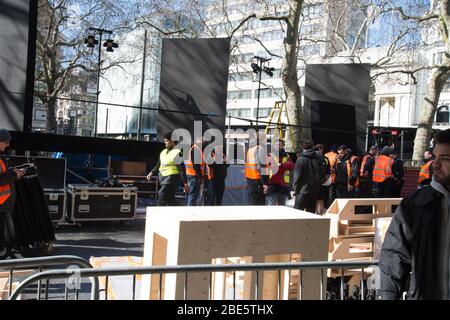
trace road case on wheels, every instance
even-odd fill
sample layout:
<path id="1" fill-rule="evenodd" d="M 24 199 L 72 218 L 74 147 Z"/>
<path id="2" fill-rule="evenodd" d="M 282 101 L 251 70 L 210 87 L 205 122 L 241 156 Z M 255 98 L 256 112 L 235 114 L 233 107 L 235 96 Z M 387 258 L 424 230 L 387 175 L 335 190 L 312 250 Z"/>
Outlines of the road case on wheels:
<path id="1" fill-rule="evenodd" d="M 94 221 L 107 221 L 116 220 L 120 221 L 133 220 L 136 214 L 137 200 L 137 187 L 100 187 L 95 185 L 77 184 L 69 184 L 67 189 L 68 197 L 68 201 L 67 220 L 71 222 Z"/>
<path id="2" fill-rule="evenodd" d="M 53 222 L 60 223 L 64 222 L 66 214 L 66 193 L 65 189 L 52 189 L 44 188 L 44 195 L 47 202 L 50 215 Z"/>

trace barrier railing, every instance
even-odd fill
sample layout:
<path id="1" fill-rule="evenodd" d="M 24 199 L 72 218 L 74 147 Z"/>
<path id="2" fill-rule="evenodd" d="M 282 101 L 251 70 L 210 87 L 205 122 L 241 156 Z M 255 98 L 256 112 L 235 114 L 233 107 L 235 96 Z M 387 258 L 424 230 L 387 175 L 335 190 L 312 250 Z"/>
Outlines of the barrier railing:
<path id="1" fill-rule="evenodd" d="M 277 299 L 281 298 L 281 271 L 295 270 L 299 271 L 299 289 L 297 298 L 301 300 L 303 295 L 303 290 L 302 275 L 305 270 L 310 269 L 319 269 L 321 273 L 320 282 L 320 300 L 325 299 L 326 283 L 326 271 L 331 268 L 336 269 L 340 269 L 342 276 L 340 282 L 340 299 L 344 301 L 345 297 L 344 269 L 359 269 L 361 273 L 360 284 L 360 299 L 365 300 L 365 271 L 369 268 L 378 266 L 378 261 L 373 260 L 371 261 L 325 261 L 290 263 L 259 263 L 237 264 L 221 264 L 213 265 L 209 264 L 189 265 L 116 268 L 92 269 L 94 268 L 80 269 L 75 269 L 55 270 L 40 272 L 33 275 L 22 281 L 10 297 L 10 300 L 15 300 L 27 287 L 36 282 L 45 280 L 48 285 L 50 285 L 50 280 L 69 278 L 76 279 L 76 283 L 81 283 L 81 279 L 87 277 L 105 277 L 105 300 L 108 300 L 108 286 L 110 277 L 132 275 L 132 300 L 136 300 L 136 276 L 146 274 L 159 275 L 158 298 L 163 300 L 163 275 L 173 273 L 177 274 L 184 273 L 184 299 L 187 300 L 188 284 L 188 274 L 202 272 L 214 273 L 221 272 L 233 272 L 233 299 L 236 299 L 236 272 L 241 271 L 251 271 L 256 273 L 255 290 L 255 300 L 261 300 L 261 292 L 258 287 L 260 283 L 261 275 L 260 273 L 264 271 L 278 271 L 278 290 Z M 95 299 L 99 297 L 99 291 L 98 286 L 91 286 L 91 299 Z M 212 300 L 213 290 L 212 275 L 209 284 L 209 299 Z"/>
<path id="2" fill-rule="evenodd" d="M 8 286 L 8 297 L 11 298 L 13 287 L 15 271 L 27 269 L 31 272 L 37 271 L 36 275 L 42 273 L 44 268 L 52 266 L 74 266 L 82 268 L 92 268 L 92 265 L 86 259 L 76 256 L 65 255 L 61 256 L 54 256 L 6 260 L 0 261 L 0 270 L 5 270 L 9 273 Z M 99 284 L 98 278 L 94 277 L 90 277 L 90 281 L 92 285 L 92 291 L 91 300 L 98 300 Z M 37 292 L 36 291 L 37 300 L 40 300 L 42 295 L 42 285 L 41 281 L 38 281 Z M 48 298 L 49 286 L 48 282 L 46 282 L 44 294 L 46 301 Z M 65 300 L 68 296 L 68 284 L 66 280 L 64 291 Z"/>

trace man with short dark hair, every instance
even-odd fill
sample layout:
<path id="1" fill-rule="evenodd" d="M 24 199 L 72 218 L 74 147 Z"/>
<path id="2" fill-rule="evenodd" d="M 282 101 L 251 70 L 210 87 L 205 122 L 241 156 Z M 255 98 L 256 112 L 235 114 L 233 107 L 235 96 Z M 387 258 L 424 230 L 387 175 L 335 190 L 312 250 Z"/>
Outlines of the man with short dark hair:
<path id="1" fill-rule="evenodd" d="M 413 192 L 403 199 L 395 212 L 385 237 L 381 251 L 379 264 L 381 275 L 381 295 L 383 299 L 401 299 L 403 292 L 407 293 L 407 299 L 450 299 L 449 259 L 450 255 L 450 214 L 450 129 L 436 133 L 435 139 L 434 159 L 434 169 L 431 184 Z"/>
<path id="2" fill-rule="evenodd" d="M 9 216 L 14 210 L 16 196 L 15 195 L 14 182 L 25 174 L 25 170 L 16 168 L 10 169 L 7 167 L 7 163 L 0 158 L 0 259 L 6 258 L 9 254 L 10 249 L 9 246 L 9 234 L 7 224 L 7 219 L 11 218 Z M 11 136 L 8 130 L 4 129 L 0 129 L 0 154 L 4 153 L 10 142 Z"/>
<path id="3" fill-rule="evenodd" d="M 185 192 L 189 191 L 182 161 L 182 153 L 180 149 L 176 148 L 176 141 L 172 141 L 172 132 L 169 132 L 164 135 L 164 142 L 166 147 L 160 154 L 158 162 L 147 176 L 148 181 L 159 173 L 160 188 L 158 194 L 158 206 L 173 206 L 177 205 L 175 198 L 175 193 L 182 179 Z"/>

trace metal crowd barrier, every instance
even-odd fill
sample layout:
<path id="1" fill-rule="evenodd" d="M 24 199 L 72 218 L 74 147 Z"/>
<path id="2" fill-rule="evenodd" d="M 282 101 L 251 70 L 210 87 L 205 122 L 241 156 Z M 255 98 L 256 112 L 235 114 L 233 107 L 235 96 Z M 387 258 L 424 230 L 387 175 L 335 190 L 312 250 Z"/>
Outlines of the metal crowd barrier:
<path id="1" fill-rule="evenodd" d="M 132 300 L 136 300 L 136 276 L 144 274 L 159 274 L 158 298 L 162 300 L 163 280 L 162 274 L 184 273 L 184 299 L 186 300 L 188 288 L 188 274 L 196 272 L 207 272 L 211 273 L 218 272 L 233 272 L 233 300 L 236 296 L 236 271 L 252 271 L 256 272 L 255 290 L 255 296 L 256 300 L 260 300 L 260 290 L 258 290 L 258 285 L 260 277 L 260 272 L 278 270 L 278 290 L 277 297 L 280 298 L 281 275 L 281 271 L 288 270 L 299 270 L 299 293 L 298 297 L 301 301 L 303 295 L 302 272 L 306 269 L 321 269 L 320 288 L 320 300 L 324 300 L 324 278 L 326 279 L 324 272 L 331 268 L 341 270 L 340 291 L 340 299 L 345 300 L 344 291 L 344 270 L 349 269 L 355 270 L 360 270 L 361 274 L 360 289 L 360 299 L 365 300 L 364 279 L 364 270 L 370 267 L 375 267 L 379 265 L 377 260 L 371 261 L 325 261 L 290 263 L 259 263 L 237 264 L 218 264 L 214 265 L 208 264 L 169 266 L 140 267 L 118 268 L 108 268 L 96 269 L 92 268 L 80 269 L 51 270 L 37 273 L 29 277 L 19 284 L 19 285 L 9 298 L 14 301 L 27 287 L 33 283 L 44 280 L 49 284 L 51 279 L 67 279 L 70 277 L 80 279 L 86 277 L 105 277 L 105 300 L 108 300 L 108 288 L 109 278 L 115 276 L 123 276 L 128 275 L 132 276 Z M 92 285 L 91 292 L 91 299 L 98 299 L 99 295 L 99 290 L 97 285 Z M 212 295 L 212 277 L 210 277 L 209 290 L 209 298 L 211 301 Z"/>
<path id="2" fill-rule="evenodd" d="M 0 270 L 9 270 L 9 283 L 8 296 L 11 300 L 14 277 L 14 271 L 28 269 L 38 270 L 37 274 L 45 273 L 44 268 L 52 266 L 73 266 L 81 268 L 93 268 L 91 264 L 85 259 L 77 256 L 67 255 L 60 256 L 40 257 L 35 258 L 13 259 L 0 261 Z M 98 278 L 94 277 L 89 277 L 92 285 L 91 290 L 91 300 L 98 300 L 99 284 Z M 36 294 L 37 300 L 41 300 L 42 293 L 42 283 L 39 279 Z M 48 300 L 49 286 L 48 278 L 46 282 L 44 294 L 45 300 Z M 66 279 L 64 290 L 65 290 L 64 294 L 66 301 L 68 297 L 68 280 Z M 78 296 L 78 292 L 76 291 L 76 296 Z M 17 295 L 15 299 L 17 299 Z"/>

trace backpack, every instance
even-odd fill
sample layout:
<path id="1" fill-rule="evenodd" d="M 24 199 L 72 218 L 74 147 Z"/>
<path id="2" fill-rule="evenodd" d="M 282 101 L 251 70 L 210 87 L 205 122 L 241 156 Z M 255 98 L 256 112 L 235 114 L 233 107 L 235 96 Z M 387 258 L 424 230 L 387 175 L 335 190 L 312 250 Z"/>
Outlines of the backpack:
<path id="1" fill-rule="evenodd" d="M 322 156 L 318 156 L 310 161 L 311 169 L 309 172 L 309 184 L 313 186 L 320 186 L 324 184 L 327 180 L 329 175 L 329 166 L 328 162 L 326 158 Z"/>

